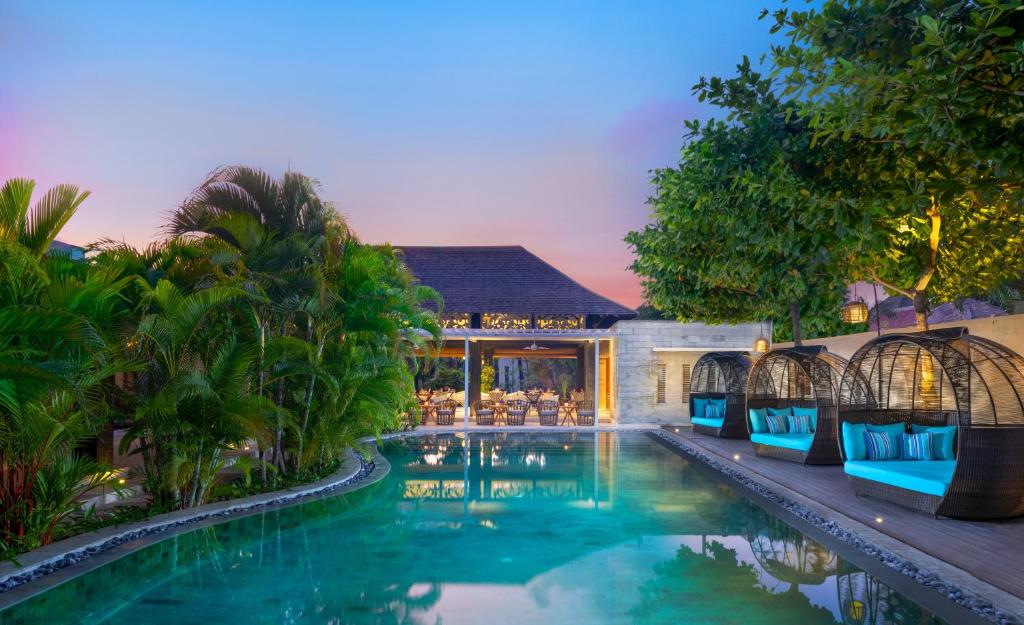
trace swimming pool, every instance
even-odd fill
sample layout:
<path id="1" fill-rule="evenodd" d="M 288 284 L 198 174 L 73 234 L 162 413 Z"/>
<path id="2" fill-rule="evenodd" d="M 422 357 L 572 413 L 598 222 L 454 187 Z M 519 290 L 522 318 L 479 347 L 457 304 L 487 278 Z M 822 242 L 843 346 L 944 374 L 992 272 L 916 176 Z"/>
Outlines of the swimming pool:
<path id="1" fill-rule="evenodd" d="M 524 623 L 821 624 L 942 623 L 917 604 L 747 500 L 646 434 L 472 433 L 468 439 L 445 435 L 388 442 L 380 449 L 393 465 L 388 478 L 361 490 L 241 518 L 159 541 L 0 612 L 1 625 L 77 623 L 132 624 L 250 623 L 447 625 Z"/>

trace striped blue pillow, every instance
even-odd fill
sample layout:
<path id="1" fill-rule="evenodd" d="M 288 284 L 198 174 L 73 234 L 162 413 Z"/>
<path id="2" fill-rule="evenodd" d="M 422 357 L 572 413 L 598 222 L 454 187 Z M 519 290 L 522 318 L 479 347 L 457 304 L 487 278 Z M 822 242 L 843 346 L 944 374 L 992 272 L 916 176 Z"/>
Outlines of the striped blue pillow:
<path id="1" fill-rule="evenodd" d="M 893 435 L 883 432 L 875 432 L 865 431 L 864 436 L 866 451 L 868 460 L 898 460 L 900 457 L 900 449 L 898 444 L 897 435 Z"/>
<path id="2" fill-rule="evenodd" d="M 781 415 L 767 415 L 766 420 L 769 433 L 775 434 L 786 433 L 786 417 Z"/>
<path id="3" fill-rule="evenodd" d="M 933 460 L 933 435 L 930 431 L 925 433 L 907 434 L 901 435 L 901 456 L 903 460 Z"/>
<path id="4" fill-rule="evenodd" d="M 812 432 L 811 427 L 810 416 L 794 416 L 787 416 L 788 430 L 791 433 L 807 434 Z"/>

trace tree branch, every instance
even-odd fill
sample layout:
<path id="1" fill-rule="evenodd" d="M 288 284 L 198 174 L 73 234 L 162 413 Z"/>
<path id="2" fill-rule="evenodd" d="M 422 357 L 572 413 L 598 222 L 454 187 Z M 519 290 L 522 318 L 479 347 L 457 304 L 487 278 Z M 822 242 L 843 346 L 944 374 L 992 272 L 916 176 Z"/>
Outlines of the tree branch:
<path id="1" fill-rule="evenodd" d="M 911 291 L 901 288 L 880 278 L 874 268 L 869 269 L 873 281 L 892 291 L 894 291 L 909 298 L 913 299 L 914 295 Z"/>

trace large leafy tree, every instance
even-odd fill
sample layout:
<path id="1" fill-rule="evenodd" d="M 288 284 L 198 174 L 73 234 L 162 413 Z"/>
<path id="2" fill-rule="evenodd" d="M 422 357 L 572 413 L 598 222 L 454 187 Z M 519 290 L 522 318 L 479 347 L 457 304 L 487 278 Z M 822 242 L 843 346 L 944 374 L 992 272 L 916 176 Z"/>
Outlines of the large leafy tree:
<path id="1" fill-rule="evenodd" d="M 986 293 L 1020 276 L 1024 255 L 1021 233 L 1024 196 L 1024 4 L 1019 0 L 830 0 L 818 9 L 775 11 L 773 29 L 784 32 L 789 42 L 773 49 L 774 62 L 787 85 L 787 93 L 798 100 L 819 144 L 832 142 L 855 146 L 856 158 L 848 160 L 846 173 L 860 184 L 846 198 L 871 226 L 860 230 L 847 264 L 851 277 L 873 279 L 914 301 L 920 329 L 925 328 L 929 300 L 949 300 Z"/>
<path id="2" fill-rule="evenodd" d="M 654 177 L 657 192 L 650 201 L 655 221 L 644 229 L 626 236 L 637 255 L 632 269 L 643 277 L 647 297 L 656 307 L 682 319 L 731 322 L 791 317 L 793 338 L 799 343 L 803 328 L 815 335 L 839 330 L 837 315 L 846 291 L 839 264 L 845 258 L 842 247 L 848 228 L 856 228 L 856 221 L 841 202 L 835 202 L 840 186 L 830 178 L 842 157 L 840 146 L 815 144 L 807 122 L 792 115 L 791 105 L 778 98 L 770 80 L 753 71 L 745 58 L 735 78 L 703 80 L 694 88 L 701 98 L 727 110 L 728 120 L 688 121 L 688 137 L 678 167 L 658 170 Z"/>

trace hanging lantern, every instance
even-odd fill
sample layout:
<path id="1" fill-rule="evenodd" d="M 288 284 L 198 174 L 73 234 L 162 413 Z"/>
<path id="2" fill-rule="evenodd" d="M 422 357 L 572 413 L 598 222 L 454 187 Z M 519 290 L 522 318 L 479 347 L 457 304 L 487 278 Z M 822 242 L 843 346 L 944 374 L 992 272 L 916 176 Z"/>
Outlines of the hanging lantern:
<path id="1" fill-rule="evenodd" d="M 757 338 L 754 343 L 753 348 L 753 352 L 764 353 L 769 350 L 769 343 L 767 338 L 762 335 Z"/>
<path id="2" fill-rule="evenodd" d="M 869 317 L 869 310 L 867 306 L 861 299 L 846 303 L 841 310 L 841 316 L 844 323 L 864 323 L 868 321 Z"/>

